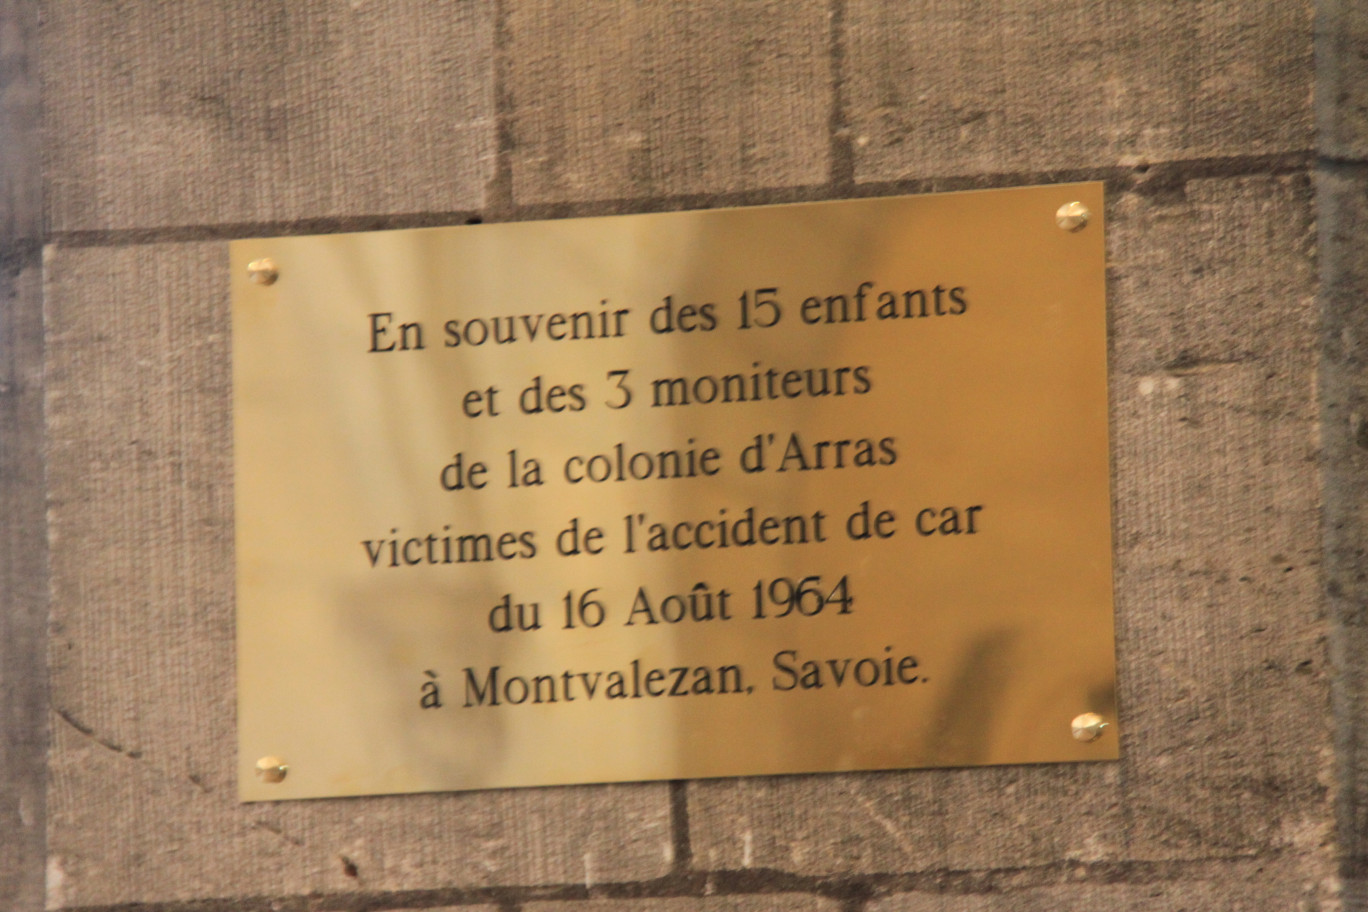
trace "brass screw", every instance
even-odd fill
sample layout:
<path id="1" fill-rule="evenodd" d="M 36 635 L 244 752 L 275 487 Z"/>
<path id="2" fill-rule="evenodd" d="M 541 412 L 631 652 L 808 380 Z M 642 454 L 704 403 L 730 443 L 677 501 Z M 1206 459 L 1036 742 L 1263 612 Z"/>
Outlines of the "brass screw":
<path id="1" fill-rule="evenodd" d="M 258 760 L 256 764 L 256 774 L 265 782 L 269 784 L 276 784 L 281 782 L 285 779 L 289 769 L 288 765 L 280 758 L 275 756 L 266 756 Z"/>
<path id="2" fill-rule="evenodd" d="M 248 267 L 248 275 L 254 283 L 262 285 L 271 285 L 278 279 L 279 275 L 278 269 L 274 261 L 270 258 L 262 258 L 249 262 Z"/>
<path id="3" fill-rule="evenodd" d="M 1108 724 L 1100 715 L 1090 712 L 1076 716 L 1072 722 L 1072 733 L 1074 738 L 1081 742 L 1090 743 L 1100 738 Z"/>
<path id="4" fill-rule="evenodd" d="M 1059 228 L 1072 232 L 1076 232 L 1082 229 L 1087 225 L 1091 215 L 1090 209 L 1078 200 L 1061 205 L 1056 213 L 1056 220 Z"/>

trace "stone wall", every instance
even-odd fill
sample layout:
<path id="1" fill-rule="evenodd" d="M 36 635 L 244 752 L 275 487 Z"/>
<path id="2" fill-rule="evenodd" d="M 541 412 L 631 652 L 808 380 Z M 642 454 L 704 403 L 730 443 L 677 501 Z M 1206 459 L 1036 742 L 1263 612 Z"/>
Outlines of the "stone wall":
<path id="1" fill-rule="evenodd" d="M 1050 909 L 1270 910 L 1368 909 L 1363 710 L 1368 701 L 1363 450 L 1368 449 L 1364 228 L 1368 213 L 1365 18 L 1349 0 L 1236 3 L 1231 0 L 698 0 L 694 2 L 513 0 L 208 0 L 185 3 L 6 0 L 0 7 L 0 265 L 0 608 L 0 906 L 30 910 L 387 910 L 953 912 Z M 1070 181 L 1107 182 L 1117 641 L 1124 757 L 1117 763 L 651 783 L 244 805 L 236 800 L 228 238 L 710 207 Z"/>
<path id="2" fill-rule="evenodd" d="M 1316 174 L 1321 292 L 1321 363 L 1325 592 L 1333 664 L 1337 760 L 1337 846 L 1343 878 L 1344 906 L 1351 910 L 1368 909 L 1368 731 L 1368 493 L 1368 352 L 1363 348 L 1368 337 L 1368 197 L 1368 10 L 1361 4 L 1335 0 L 1320 5 L 1317 26 L 1317 114 L 1319 149 Z"/>

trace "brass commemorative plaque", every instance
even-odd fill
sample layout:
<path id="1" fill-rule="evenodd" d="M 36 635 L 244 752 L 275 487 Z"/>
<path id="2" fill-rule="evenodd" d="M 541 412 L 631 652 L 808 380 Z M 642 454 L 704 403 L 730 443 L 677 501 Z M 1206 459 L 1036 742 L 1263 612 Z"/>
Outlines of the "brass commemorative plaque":
<path id="1" fill-rule="evenodd" d="M 1115 759 L 1116 753 L 1102 186 L 1081 184 L 927 196 L 233 242 L 232 257 L 240 796 L 247 801 L 442 790 L 829 771 Z"/>

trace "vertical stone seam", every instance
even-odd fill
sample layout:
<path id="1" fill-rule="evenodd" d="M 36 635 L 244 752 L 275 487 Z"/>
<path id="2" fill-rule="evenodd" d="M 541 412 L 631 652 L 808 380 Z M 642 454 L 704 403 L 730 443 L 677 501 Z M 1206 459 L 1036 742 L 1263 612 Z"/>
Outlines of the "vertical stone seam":
<path id="1" fill-rule="evenodd" d="M 1352 314 L 1346 313 L 1341 282 L 1353 276 L 1352 244 L 1337 238 L 1337 233 L 1352 229 L 1355 215 L 1344 206 L 1338 175 L 1363 175 L 1363 163 L 1351 160 L 1352 144 L 1341 142 L 1347 119 L 1355 114 L 1345 82 L 1368 75 L 1364 59 L 1356 59 L 1346 34 L 1351 32 L 1353 9 L 1341 0 L 1316 0 L 1314 29 L 1316 157 L 1313 167 L 1318 258 L 1318 316 L 1319 344 L 1317 370 L 1321 443 L 1322 540 L 1321 593 L 1326 607 L 1331 685 L 1331 716 L 1334 758 L 1332 820 L 1334 827 L 1333 850 L 1342 912 L 1368 911 L 1368 892 L 1360 886 L 1365 874 L 1363 839 L 1358 822 L 1363 812 L 1357 773 L 1362 759 L 1358 743 L 1363 736 L 1364 656 L 1356 654 L 1351 640 L 1352 628 L 1362 624 L 1359 586 L 1340 584 L 1355 579 L 1366 533 L 1356 501 L 1354 407 L 1365 381 L 1340 334 L 1353 326 Z"/>
<path id="2" fill-rule="evenodd" d="M 1322 441 L 1321 590 L 1329 626 L 1327 656 L 1331 670 L 1331 717 L 1333 724 L 1332 743 L 1336 769 L 1333 777 L 1332 818 L 1335 829 L 1333 849 L 1337 864 L 1337 878 L 1342 884 L 1353 877 L 1353 856 L 1356 845 L 1355 822 L 1358 812 L 1354 770 L 1357 764 L 1355 744 L 1357 732 L 1351 651 L 1348 647 L 1346 628 L 1353 624 L 1352 600 L 1336 598 L 1337 578 L 1344 569 L 1340 551 L 1353 540 L 1354 528 L 1344 529 L 1340 505 L 1353 489 L 1341 483 L 1341 438 L 1348 434 L 1343 398 L 1350 396 L 1350 385 L 1333 355 L 1333 333 L 1340 321 L 1333 300 L 1335 248 L 1332 238 L 1335 216 L 1326 163 L 1318 160 L 1314 168 L 1318 251 L 1318 311 L 1319 349 L 1317 353 L 1318 417 Z M 1321 81 L 1323 37 L 1317 32 L 1317 109 L 1325 107 L 1323 96 L 1328 87 Z M 1344 891 L 1344 912 L 1358 910 L 1350 891 Z M 1324 135 L 1324 124 L 1318 109 L 1318 137 Z"/>
<path id="3" fill-rule="evenodd" d="M 829 37 L 831 76 L 831 108 L 829 118 L 830 180 L 833 197 L 852 194 L 855 186 L 854 155 L 847 110 L 845 79 L 847 41 L 847 0 L 832 0 L 829 11 L 830 25 Z"/>
<path id="4" fill-rule="evenodd" d="M 672 874 L 689 874 L 693 864 L 693 859 L 688 814 L 688 782 L 684 780 L 672 780 L 669 784 L 670 816 L 671 834 L 673 849 Z"/>
<path id="5" fill-rule="evenodd" d="M 48 715 L 47 633 L 49 605 L 49 560 L 46 495 L 42 266 L 43 210 L 40 82 L 37 59 L 39 10 L 37 0 L 0 0 L 0 136 L 4 136 L 4 154 L 0 156 L 0 333 L 0 740 L 0 906 L 10 912 L 36 912 L 44 908 L 46 884 Z"/>
<path id="6" fill-rule="evenodd" d="M 1360 472 L 1353 456 L 1361 430 L 1353 410 L 1366 380 L 1342 349 L 1341 335 L 1354 329 L 1353 316 L 1343 311 L 1345 295 L 1339 286 L 1345 272 L 1352 272 L 1353 263 L 1346 263 L 1346 243 L 1335 236 L 1353 222 L 1354 214 L 1345 212 L 1336 175 L 1365 168 L 1321 160 L 1314 169 L 1318 250 L 1318 327 L 1317 376 L 1321 463 L 1321 595 L 1328 632 L 1327 656 L 1331 671 L 1330 710 L 1334 762 L 1331 819 L 1334 827 L 1333 852 L 1343 912 L 1368 912 L 1368 891 L 1352 886 L 1368 875 L 1360 819 L 1364 811 L 1358 780 L 1362 754 L 1359 744 L 1364 736 L 1364 656 L 1354 647 L 1353 631 L 1364 624 L 1362 587 L 1353 581 L 1361 575 L 1361 557 L 1368 532 L 1359 516 L 1360 481 L 1353 477 Z M 1368 172 L 1358 178 L 1368 184 Z"/>
<path id="7" fill-rule="evenodd" d="M 495 137 L 495 165 L 493 175 L 487 188 L 485 203 L 486 219 L 492 221 L 505 221 L 512 218 L 515 210 L 512 159 L 515 142 L 514 127 L 514 110 L 516 101 L 512 92 L 511 28 L 509 24 L 510 11 L 508 0 L 497 0 L 494 4 L 492 80 L 494 97 Z"/>

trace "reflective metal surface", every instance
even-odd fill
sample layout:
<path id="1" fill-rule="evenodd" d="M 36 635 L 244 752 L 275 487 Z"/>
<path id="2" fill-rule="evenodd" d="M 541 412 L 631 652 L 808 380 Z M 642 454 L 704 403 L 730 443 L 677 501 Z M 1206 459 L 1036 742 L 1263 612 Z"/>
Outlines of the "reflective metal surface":
<path id="1" fill-rule="evenodd" d="M 1102 186 L 1081 184 L 918 197 L 234 242 L 232 248 L 240 794 L 244 800 L 862 769 L 1094 760 L 1116 758 Z M 1085 712 L 1105 720 L 1106 736 L 1077 741 L 1070 723 Z M 1056 212 L 1075 203 L 1090 215 L 1062 231 Z M 256 770 L 265 756 L 290 773 L 273 781 Z"/>

